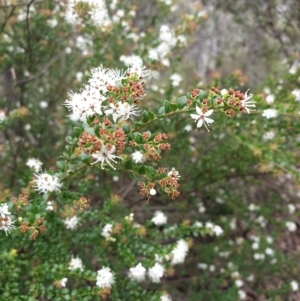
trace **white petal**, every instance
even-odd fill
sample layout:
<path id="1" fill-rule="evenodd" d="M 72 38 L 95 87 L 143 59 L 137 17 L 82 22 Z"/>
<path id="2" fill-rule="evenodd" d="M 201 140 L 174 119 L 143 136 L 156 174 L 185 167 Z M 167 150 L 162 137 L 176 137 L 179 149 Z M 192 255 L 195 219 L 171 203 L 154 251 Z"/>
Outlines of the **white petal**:
<path id="1" fill-rule="evenodd" d="M 200 118 L 200 116 L 195 114 L 190 114 L 190 115 L 193 119 L 197 119 L 196 120 Z"/>
<path id="2" fill-rule="evenodd" d="M 201 107 L 200 109 L 197 105 L 196 107 L 196 110 L 198 114 L 202 116 L 203 114 L 203 113 L 201 109 Z"/>
<path id="3" fill-rule="evenodd" d="M 205 117 L 205 119 L 204 117 L 205 122 L 209 123 L 213 123 L 215 121 L 213 119 Z"/>
<path id="4" fill-rule="evenodd" d="M 213 112 L 213 109 L 209 110 L 205 113 L 202 115 L 206 116 L 210 116 Z"/>
<path id="5" fill-rule="evenodd" d="M 204 122 L 204 120 L 203 119 L 199 119 L 198 124 L 197 122 L 197 126 L 198 128 L 202 126 Z"/>

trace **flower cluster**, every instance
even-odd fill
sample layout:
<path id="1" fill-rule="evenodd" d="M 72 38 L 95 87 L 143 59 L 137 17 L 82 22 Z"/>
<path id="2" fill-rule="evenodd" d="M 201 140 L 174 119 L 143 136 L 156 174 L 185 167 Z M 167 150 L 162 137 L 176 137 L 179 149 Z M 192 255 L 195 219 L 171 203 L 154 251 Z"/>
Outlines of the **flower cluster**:
<path id="1" fill-rule="evenodd" d="M 103 267 L 102 269 L 98 270 L 97 275 L 96 285 L 101 288 L 111 288 L 115 281 L 115 277 L 114 274 L 109 267 Z"/>
<path id="2" fill-rule="evenodd" d="M 11 214 L 8 210 L 8 204 L 6 203 L 0 205 L 0 230 L 4 230 L 6 234 L 7 235 L 15 226 L 13 225 L 15 221 L 12 220 L 10 216 Z"/>
<path id="3" fill-rule="evenodd" d="M 252 94 L 248 95 L 248 91 L 245 93 L 240 92 L 239 90 L 235 90 L 231 88 L 227 90 L 225 89 L 220 91 L 216 88 L 212 87 L 207 95 L 204 93 L 207 97 L 203 97 L 203 91 L 198 89 L 194 89 L 190 94 L 191 98 L 196 102 L 196 114 L 189 114 L 197 123 L 198 128 L 204 125 L 209 132 L 208 126 L 215 121 L 210 117 L 215 111 L 224 112 L 228 116 L 234 116 L 235 112 L 250 113 L 256 107 L 255 103 L 252 99 Z M 187 101 L 187 105 L 193 104 L 191 100 Z"/>
<path id="4" fill-rule="evenodd" d="M 35 158 L 29 158 L 26 163 L 27 166 L 31 168 L 33 168 L 36 173 L 40 171 L 41 169 L 41 167 L 43 163 L 39 160 Z"/>
<path id="5" fill-rule="evenodd" d="M 45 173 L 39 173 L 41 174 L 36 174 L 34 175 L 38 178 L 32 182 L 34 182 L 37 184 L 34 186 L 38 192 L 43 193 L 51 192 L 56 191 L 60 191 L 61 183 L 59 183 L 59 181 L 58 177 Z"/>
<path id="6" fill-rule="evenodd" d="M 141 100 L 144 95 L 143 81 L 141 80 L 145 74 L 143 66 L 132 65 L 124 73 L 119 70 L 107 69 L 101 66 L 92 70 L 88 85 L 85 85 L 83 89 L 78 93 L 71 92 L 69 95 L 69 99 L 64 102 L 65 106 L 72 112 L 71 117 L 74 120 L 80 120 L 87 123 L 87 118 L 96 115 L 112 116 L 113 123 L 117 123 L 117 119 L 126 120 L 138 115 L 138 105 L 141 104 Z"/>

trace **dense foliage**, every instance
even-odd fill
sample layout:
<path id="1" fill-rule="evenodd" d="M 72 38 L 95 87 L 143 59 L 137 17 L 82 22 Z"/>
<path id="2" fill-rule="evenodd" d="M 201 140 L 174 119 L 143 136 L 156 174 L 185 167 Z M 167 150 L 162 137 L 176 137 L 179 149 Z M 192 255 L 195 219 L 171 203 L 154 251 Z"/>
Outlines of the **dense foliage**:
<path id="1" fill-rule="evenodd" d="M 227 76 L 216 68 L 207 78 L 199 78 L 200 73 L 193 59 L 193 50 L 211 17 L 204 7 L 187 2 L 170 0 L 134 1 L 67 0 L 63 1 L 10 1 L 0 4 L 0 64 L 1 68 L 0 99 L 0 300 L 7 301 L 111 300 L 115 301 L 136 300 L 168 301 L 173 300 L 300 300 L 298 289 L 299 273 L 299 151 L 300 54 L 286 49 L 279 53 L 277 66 L 267 75 L 262 83 L 248 90 L 248 74 L 236 68 L 236 60 Z M 235 24 L 247 25 L 251 21 L 237 19 Z M 291 26 L 286 29 L 293 38 L 296 30 Z M 236 11 L 227 4 L 222 12 Z M 284 8 L 287 13 L 293 1 Z M 274 9 L 283 7 L 278 1 Z M 273 52 L 269 62 L 275 61 Z"/>

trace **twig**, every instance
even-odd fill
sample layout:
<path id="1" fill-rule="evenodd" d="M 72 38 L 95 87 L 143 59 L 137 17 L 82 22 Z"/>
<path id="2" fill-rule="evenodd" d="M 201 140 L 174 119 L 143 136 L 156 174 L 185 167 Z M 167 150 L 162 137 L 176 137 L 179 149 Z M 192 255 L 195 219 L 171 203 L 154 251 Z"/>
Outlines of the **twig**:
<path id="1" fill-rule="evenodd" d="M 23 84 L 33 80 L 41 76 L 46 73 L 49 68 L 60 56 L 60 54 L 58 55 L 53 57 L 42 69 L 38 74 L 32 76 L 27 79 L 22 79 L 24 80 L 18 81 L 15 85 L 15 86 Z"/>
<path id="2" fill-rule="evenodd" d="M 16 6 L 14 6 L 11 11 L 9 16 L 7 17 L 2 26 L 0 32 L 0 34 L 3 32 L 6 25 L 8 21 L 12 16 L 14 12 L 14 11 L 16 8 Z"/>

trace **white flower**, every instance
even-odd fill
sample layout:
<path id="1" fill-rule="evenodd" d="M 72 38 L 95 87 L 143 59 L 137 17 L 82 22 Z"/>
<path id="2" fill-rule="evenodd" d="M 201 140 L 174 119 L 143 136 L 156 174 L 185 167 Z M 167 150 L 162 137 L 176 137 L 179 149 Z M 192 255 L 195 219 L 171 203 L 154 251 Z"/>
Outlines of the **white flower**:
<path id="1" fill-rule="evenodd" d="M 49 211 L 53 211 L 54 207 L 53 209 L 53 202 L 52 201 L 48 201 L 47 204 L 46 210 Z"/>
<path id="2" fill-rule="evenodd" d="M 168 171 L 168 176 L 172 176 L 170 177 L 177 179 L 175 180 L 179 180 L 180 176 L 178 171 L 174 168 L 172 168 L 172 169 L 169 173 Z"/>
<path id="3" fill-rule="evenodd" d="M 244 284 L 244 282 L 242 280 L 238 279 L 236 280 L 235 281 L 235 285 L 239 288 L 243 286 Z"/>
<path id="4" fill-rule="evenodd" d="M 177 243 L 176 248 L 172 250 L 171 255 L 172 253 L 172 257 L 171 264 L 173 265 L 183 263 L 188 252 L 188 244 L 183 240 L 179 240 Z"/>
<path id="5" fill-rule="evenodd" d="M 297 281 L 291 281 L 290 283 L 291 287 L 294 292 L 297 291 L 298 291 L 299 287 L 299 285 Z"/>
<path id="6" fill-rule="evenodd" d="M 160 297 L 160 301 L 172 301 L 172 299 L 170 295 L 166 293 L 165 293 Z"/>
<path id="7" fill-rule="evenodd" d="M 285 224 L 289 231 L 293 232 L 296 231 L 297 227 L 296 223 L 288 221 L 288 222 L 285 223 Z"/>
<path id="8" fill-rule="evenodd" d="M 295 101 L 300 101 L 300 89 L 296 89 L 292 91 L 292 93 L 295 97 Z"/>
<path id="9" fill-rule="evenodd" d="M 67 278 L 62 278 L 64 279 L 61 279 L 60 283 L 61 287 L 65 287 L 68 280 Z"/>
<path id="10" fill-rule="evenodd" d="M 215 121 L 207 116 L 209 116 L 213 113 L 213 109 L 206 111 L 208 112 L 203 113 L 203 111 L 197 105 L 196 107 L 196 112 L 199 114 L 190 114 L 190 115 L 194 120 L 195 118 L 195 122 L 198 121 L 197 123 L 197 127 L 199 128 L 204 124 L 207 130 L 209 131 L 208 128 L 209 124 L 214 122 Z"/>
<path id="11" fill-rule="evenodd" d="M 190 132 L 192 130 L 192 126 L 189 124 L 185 126 L 184 129 L 185 131 Z"/>
<path id="12" fill-rule="evenodd" d="M 72 257 L 71 261 L 69 263 L 69 270 L 73 270 L 80 269 L 78 270 L 83 271 L 83 267 L 82 260 L 78 257 L 74 258 Z"/>
<path id="13" fill-rule="evenodd" d="M 273 131 L 269 131 L 267 132 L 263 135 L 263 139 L 266 140 L 272 140 L 275 136 L 275 132 Z"/>
<path id="14" fill-rule="evenodd" d="M 175 86 L 179 86 L 179 85 L 182 80 L 182 78 L 180 74 L 176 73 L 172 74 L 170 78 L 172 86 L 177 87 Z"/>
<path id="15" fill-rule="evenodd" d="M 69 93 L 69 99 L 64 102 L 64 104 L 72 113 L 70 116 L 72 120 L 80 120 L 86 122 L 87 118 L 96 114 L 102 115 L 102 102 L 107 98 L 99 93 L 99 89 L 90 86 L 86 86 L 80 93 L 72 93 L 74 92 Z"/>
<path id="16" fill-rule="evenodd" d="M 0 204 L 0 217 L 4 217 L 2 218 L 6 217 L 6 216 L 11 214 L 8 210 L 8 204 L 6 203 L 2 204 Z"/>
<path id="17" fill-rule="evenodd" d="M 290 214 L 293 214 L 295 212 L 296 208 L 294 204 L 288 204 L 288 210 Z"/>
<path id="18" fill-rule="evenodd" d="M 91 77 L 89 80 L 89 84 L 93 87 L 100 91 L 104 96 L 107 91 L 107 86 L 116 86 L 119 82 L 120 84 L 121 80 L 125 78 L 123 73 L 119 70 L 107 69 L 102 66 L 101 66 L 97 68 L 96 68 L 91 71 Z"/>
<path id="19" fill-rule="evenodd" d="M 266 101 L 269 105 L 270 104 L 274 103 L 275 96 L 272 94 L 271 94 L 266 97 Z"/>
<path id="20" fill-rule="evenodd" d="M 198 209 L 199 213 L 203 213 L 207 210 L 206 209 L 202 202 L 200 202 L 199 205 Z"/>
<path id="21" fill-rule="evenodd" d="M 146 68 L 143 64 L 143 62 L 140 62 L 139 61 L 131 63 L 127 71 L 128 72 L 131 74 L 136 74 L 139 78 L 143 78 L 148 76 L 149 74 L 150 76 L 150 71 L 146 69 Z"/>
<path id="22" fill-rule="evenodd" d="M 112 103 L 109 104 L 110 108 L 104 111 L 106 112 L 103 112 L 107 115 L 112 115 L 113 120 L 116 124 L 117 119 L 120 117 L 121 117 L 121 110 L 119 106 L 120 102 L 116 104 L 116 105 Z"/>
<path id="23" fill-rule="evenodd" d="M 248 206 L 248 209 L 251 211 L 255 211 L 259 209 L 259 206 L 256 205 L 252 203 Z"/>
<path id="24" fill-rule="evenodd" d="M 139 111 L 137 110 L 137 106 L 134 104 L 130 105 L 129 103 L 125 102 L 118 102 L 116 105 L 112 103 L 109 104 L 110 108 L 111 109 L 106 110 L 105 113 L 107 115 L 112 115 L 113 119 L 113 120 L 116 124 L 117 119 L 120 118 L 122 118 L 119 120 L 124 120 L 131 119 L 134 117 L 132 116 L 137 116 L 139 115 Z"/>
<path id="25" fill-rule="evenodd" d="M 119 177 L 117 176 L 113 176 L 112 179 L 114 182 L 118 182 L 119 181 Z"/>
<path id="26" fill-rule="evenodd" d="M 164 268 L 161 264 L 157 263 L 155 263 L 155 265 L 151 268 L 148 269 L 148 275 L 149 277 L 152 282 L 159 283 L 161 279 L 163 276 L 164 272 Z"/>
<path id="27" fill-rule="evenodd" d="M 8 216 L 2 217 L 4 216 L 0 217 L 0 230 L 4 230 L 7 236 L 9 232 L 11 232 L 12 229 L 16 227 L 12 224 L 16 221 L 12 221 L 10 217 Z"/>
<path id="28" fill-rule="evenodd" d="M 247 113 L 250 113 L 250 111 L 254 111 L 248 108 L 254 107 L 255 108 L 256 106 L 254 101 L 252 100 L 251 99 L 253 95 L 251 94 L 248 95 L 248 91 L 249 91 L 248 89 L 244 95 L 245 99 L 240 101 L 240 103 L 241 107 L 245 109 Z"/>
<path id="29" fill-rule="evenodd" d="M 111 165 L 110 161 L 111 161 L 116 164 L 117 163 L 114 159 L 116 158 L 121 159 L 121 158 L 113 154 L 115 151 L 115 146 L 110 144 L 106 145 L 102 145 L 101 150 L 96 152 L 92 154 L 92 157 L 97 160 L 91 164 L 96 164 L 97 162 L 101 162 L 101 167 L 103 170 L 103 164 L 106 163 L 114 169 L 115 169 L 115 167 Z"/>
<path id="30" fill-rule="evenodd" d="M 152 196 L 156 195 L 156 191 L 153 187 L 152 190 L 151 188 L 149 192 L 151 196 L 152 194 Z"/>
<path id="31" fill-rule="evenodd" d="M 196 221 L 193 225 L 194 227 L 201 228 L 203 227 L 203 223 L 199 221 Z"/>
<path id="32" fill-rule="evenodd" d="M 220 92 L 222 96 L 227 96 L 228 94 L 228 90 L 226 89 L 222 89 Z"/>
<path id="33" fill-rule="evenodd" d="M 205 226 L 206 228 L 210 229 L 213 233 L 214 234 L 217 236 L 220 236 L 224 232 L 222 228 L 221 227 L 210 222 L 207 222 Z"/>
<path id="34" fill-rule="evenodd" d="M 197 267 L 202 270 L 206 270 L 208 267 L 209 266 L 205 263 L 198 263 Z"/>
<path id="35" fill-rule="evenodd" d="M 48 107 L 48 103 L 45 101 L 41 101 L 39 104 L 42 109 L 47 108 Z"/>
<path id="36" fill-rule="evenodd" d="M 102 269 L 97 271 L 97 274 L 96 285 L 101 288 L 109 288 L 114 284 L 115 280 L 114 275 L 109 267 L 103 267 Z"/>
<path id="37" fill-rule="evenodd" d="M 275 109 L 267 109 L 263 111 L 262 116 L 268 119 L 275 118 L 278 116 L 278 111 Z"/>
<path id="38" fill-rule="evenodd" d="M 141 282 L 145 280 L 146 273 L 146 269 L 143 267 L 141 263 L 139 263 L 134 267 L 130 268 L 129 271 L 128 275 L 132 281 L 133 280 L 134 280 L 138 282 Z"/>
<path id="39" fill-rule="evenodd" d="M 266 248 L 265 253 L 270 256 L 274 256 L 274 250 L 270 248 Z"/>
<path id="40" fill-rule="evenodd" d="M 157 226 L 160 226 L 166 224 L 167 222 L 167 216 L 161 211 L 157 211 L 154 213 L 154 217 L 150 220 Z"/>
<path id="41" fill-rule="evenodd" d="M 265 259 L 265 255 L 262 253 L 255 253 L 253 256 L 255 260 L 264 260 Z"/>
<path id="42" fill-rule="evenodd" d="M 39 160 L 34 158 L 29 158 L 26 163 L 27 166 L 34 169 L 36 171 L 34 172 L 39 172 L 43 163 Z"/>
<path id="43" fill-rule="evenodd" d="M 247 294 L 242 290 L 238 290 L 239 299 L 242 300 L 246 300 L 247 296 Z"/>
<path id="44" fill-rule="evenodd" d="M 144 159 L 144 157 L 143 153 L 139 151 L 135 151 L 135 152 L 131 154 L 132 160 L 136 163 L 142 163 Z"/>
<path id="45" fill-rule="evenodd" d="M 135 65 L 143 65 L 143 61 L 141 57 L 133 54 L 129 56 L 121 55 L 120 57 L 120 61 L 122 61 L 126 66 Z"/>
<path id="46" fill-rule="evenodd" d="M 0 123 L 1 123 L 6 119 L 6 115 L 4 111 L 0 110 Z"/>
<path id="47" fill-rule="evenodd" d="M 44 193 L 56 191 L 60 191 L 61 184 L 56 176 L 53 176 L 46 173 L 42 173 L 40 174 L 36 174 L 34 175 L 38 178 L 32 182 L 36 182 L 36 186 L 34 186 L 39 193 Z"/>
<path id="48" fill-rule="evenodd" d="M 74 230 L 77 226 L 79 222 L 79 219 L 76 215 L 70 218 L 66 218 L 64 222 L 65 225 L 67 229 Z"/>
<path id="49" fill-rule="evenodd" d="M 107 239 L 111 236 L 113 225 L 108 223 L 108 224 L 105 225 L 102 230 L 101 235 Z"/>

